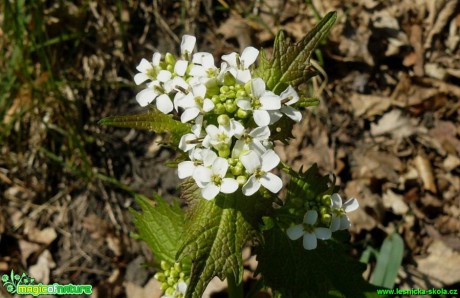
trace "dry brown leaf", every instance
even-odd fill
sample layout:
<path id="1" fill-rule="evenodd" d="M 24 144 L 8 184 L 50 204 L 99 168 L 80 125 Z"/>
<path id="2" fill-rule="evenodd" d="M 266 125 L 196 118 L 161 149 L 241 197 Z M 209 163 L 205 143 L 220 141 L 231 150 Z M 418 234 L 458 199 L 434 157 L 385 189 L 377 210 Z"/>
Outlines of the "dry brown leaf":
<path id="1" fill-rule="evenodd" d="M 127 298 L 158 298 L 162 296 L 161 283 L 154 278 L 151 278 L 148 282 L 144 287 L 142 287 L 132 282 L 128 281 L 123 282 L 126 292 Z"/>
<path id="2" fill-rule="evenodd" d="M 440 283 L 440 286 L 445 285 L 452 285 L 460 282 L 460 254 L 454 251 L 450 248 L 441 240 L 435 240 L 428 249 L 429 254 L 427 258 L 416 258 L 417 265 L 417 269 L 422 273 L 432 278 L 430 280 L 434 282 Z"/>
<path id="3" fill-rule="evenodd" d="M 429 135 L 433 138 L 438 140 L 438 141 L 442 146 L 449 154 L 458 155 L 460 154 L 460 141 L 457 137 L 457 128 L 455 124 L 450 121 L 439 121 L 441 120 L 435 122 L 435 127 L 429 131 Z"/>
<path id="4" fill-rule="evenodd" d="M 448 154 L 446 158 L 444 159 L 443 164 L 444 169 L 448 172 L 449 172 L 460 166 L 460 157 L 459 159 L 456 155 Z"/>
<path id="5" fill-rule="evenodd" d="M 37 264 L 33 265 L 28 268 L 28 274 L 33 277 L 38 281 L 39 281 L 44 284 L 48 284 L 50 280 L 50 273 L 51 269 L 56 267 L 56 265 L 53 260 L 51 254 L 48 250 L 46 250 L 38 257 Z"/>
<path id="6" fill-rule="evenodd" d="M 404 202 L 403 196 L 395 193 L 391 190 L 387 190 L 383 195 L 382 200 L 383 200 L 383 204 L 386 208 L 390 208 L 395 214 L 402 215 L 406 214 L 409 210 L 409 209 L 408 205 Z"/>
<path id="7" fill-rule="evenodd" d="M 417 155 L 414 160 L 414 163 L 416 168 L 423 183 L 424 189 L 429 191 L 433 193 L 437 193 L 437 188 L 435 182 L 433 172 L 430 161 L 424 156 L 422 155 Z"/>
<path id="8" fill-rule="evenodd" d="M 376 95 L 368 95 L 353 93 L 350 98 L 351 104 L 353 108 L 355 117 L 359 117 L 365 115 L 366 118 L 370 118 L 376 115 L 380 115 L 384 113 L 391 105 L 391 101 L 388 97 Z"/>
<path id="9" fill-rule="evenodd" d="M 400 110 L 393 109 L 385 114 L 383 116 L 378 122 L 377 124 L 371 123 L 371 134 L 374 136 L 378 136 L 386 134 L 391 134 L 393 138 L 399 140 L 403 138 L 409 137 L 417 132 L 417 128 L 412 124 L 409 117 L 404 116 Z"/>
<path id="10" fill-rule="evenodd" d="M 388 153 L 376 151 L 372 149 L 358 148 L 360 149 L 355 150 L 352 155 L 353 159 L 352 172 L 354 179 L 367 178 L 386 179 L 392 181 L 397 181 L 399 177 L 399 173 L 402 169 L 402 164 L 398 157 Z"/>
<path id="11" fill-rule="evenodd" d="M 27 234 L 29 240 L 34 242 L 41 243 L 47 245 L 51 244 L 57 237 L 57 234 L 55 229 L 51 227 L 44 228 L 43 230 L 40 230 L 34 227 L 27 229 L 26 235 Z"/>

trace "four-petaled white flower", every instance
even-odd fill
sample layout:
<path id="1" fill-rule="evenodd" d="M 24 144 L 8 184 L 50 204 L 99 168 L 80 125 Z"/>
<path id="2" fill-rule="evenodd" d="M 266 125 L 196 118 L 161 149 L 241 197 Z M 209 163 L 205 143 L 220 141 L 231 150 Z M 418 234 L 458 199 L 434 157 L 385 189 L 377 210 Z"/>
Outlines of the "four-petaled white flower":
<path id="1" fill-rule="evenodd" d="M 251 74 L 249 68 L 256 60 L 258 56 L 259 52 L 256 48 L 252 47 L 247 47 L 242 52 L 241 56 L 234 52 L 227 55 L 222 55 L 222 60 L 225 61 L 222 65 L 222 69 L 223 71 L 222 75 L 226 72 L 231 73 L 236 80 L 242 83 L 245 83 L 251 80 Z"/>
<path id="2" fill-rule="evenodd" d="M 270 115 L 268 111 L 279 110 L 281 107 L 281 97 L 277 95 L 272 92 L 265 89 L 265 82 L 260 78 L 256 78 L 251 81 L 251 89 L 253 98 L 242 98 L 238 100 L 237 105 L 240 108 L 247 111 L 253 111 L 253 115 L 255 123 L 260 127 L 264 126 L 268 126 L 270 123 Z"/>
<path id="3" fill-rule="evenodd" d="M 291 227 L 286 230 L 288 237 L 292 240 L 296 240 L 303 236 L 303 245 L 304 249 L 309 250 L 315 249 L 317 246 L 317 239 L 326 240 L 331 238 L 331 230 L 328 228 L 320 227 L 316 227 L 316 223 L 318 216 L 318 212 L 314 210 L 310 210 L 304 215 L 303 224 L 299 224 Z"/>
<path id="4" fill-rule="evenodd" d="M 200 113 L 201 111 L 205 112 L 209 112 L 214 108 L 214 104 L 209 98 L 205 98 L 206 92 L 206 87 L 202 84 L 191 86 L 192 91 L 185 94 L 181 92 L 177 93 L 174 100 L 176 108 L 180 107 L 184 109 L 183 113 L 181 115 L 181 121 L 184 123 L 196 118 Z"/>
<path id="5" fill-rule="evenodd" d="M 229 165 L 227 159 L 218 157 L 213 161 L 211 169 L 205 166 L 201 166 L 196 169 L 194 174 L 194 178 L 197 183 L 202 189 L 202 196 L 207 200 L 212 200 L 221 192 L 226 194 L 235 192 L 238 188 L 238 183 L 235 179 L 231 178 L 225 178 Z"/>
<path id="6" fill-rule="evenodd" d="M 268 126 L 264 126 L 262 127 L 258 127 L 252 130 L 251 132 L 243 134 L 243 135 L 237 138 L 240 138 L 236 141 L 232 151 L 232 158 L 237 158 L 252 150 L 256 152 L 259 155 L 261 155 L 268 150 L 267 145 L 270 135 L 270 131 Z"/>
<path id="7" fill-rule="evenodd" d="M 259 156 L 256 152 L 252 151 L 245 155 L 240 156 L 240 160 L 244 166 L 248 174 L 252 174 L 242 188 L 243 194 L 249 196 L 258 191 L 261 185 L 273 193 L 277 193 L 282 187 L 282 182 L 281 178 L 270 172 L 273 169 L 279 164 L 280 160 L 279 156 L 272 150 L 267 150 L 263 155 Z"/>
<path id="8" fill-rule="evenodd" d="M 348 229 L 350 226 L 350 221 L 346 213 L 351 212 L 355 210 L 359 207 L 359 204 L 355 197 L 348 200 L 342 204 L 342 199 L 339 194 L 335 193 L 331 195 L 332 209 L 332 220 L 330 228 L 333 232 L 340 230 Z"/>

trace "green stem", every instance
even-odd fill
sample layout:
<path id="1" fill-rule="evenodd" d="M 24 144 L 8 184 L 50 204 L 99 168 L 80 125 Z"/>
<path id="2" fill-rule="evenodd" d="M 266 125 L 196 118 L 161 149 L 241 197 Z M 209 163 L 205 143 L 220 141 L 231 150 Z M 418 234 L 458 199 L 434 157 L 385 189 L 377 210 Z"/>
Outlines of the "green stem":
<path id="1" fill-rule="evenodd" d="M 242 298 L 244 297 L 243 288 L 243 283 L 237 284 L 237 283 L 233 274 L 231 273 L 229 273 L 228 275 L 227 273 L 228 291 L 228 297 L 231 298 Z"/>

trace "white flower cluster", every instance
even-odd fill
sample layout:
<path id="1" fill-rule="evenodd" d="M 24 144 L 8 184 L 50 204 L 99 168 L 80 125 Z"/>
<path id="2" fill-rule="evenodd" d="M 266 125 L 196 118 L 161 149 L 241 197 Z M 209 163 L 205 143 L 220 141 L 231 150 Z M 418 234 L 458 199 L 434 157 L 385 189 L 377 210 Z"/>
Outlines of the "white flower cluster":
<path id="1" fill-rule="evenodd" d="M 303 245 L 304 249 L 309 250 L 315 249 L 317 246 L 317 239 L 326 240 L 330 239 L 333 232 L 340 230 L 348 229 L 350 226 L 350 221 L 346 213 L 356 210 L 360 206 L 356 198 L 351 198 L 342 205 L 342 198 L 336 192 L 330 196 L 325 197 L 325 202 L 329 204 L 328 208 L 319 208 L 321 217 L 326 220 L 318 221 L 318 211 L 314 210 L 308 210 L 304 216 L 303 223 L 288 228 L 286 232 L 288 236 L 291 240 L 297 240 L 303 236 Z M 326 221 L 328 227 L 324 227 Z"/>
<path id="2" fill-rule="evenodd" d="M 161 53 L 154 53 L 151 63 L 144 58 L 137 67 L 138 73 L 134 78 L 136 84 L 146 84 L 146 88 L 137 94 L 136 98 L 141 107 L 155 102 L 157 109 L 166 114 L 172 113 L 184 123 L 192 123 L 191 132 L 181 137 L 179 148 L 188 154 L 189 159 L 178 164 L 178 174 L 181 179 L 191 177 L 202 190 L 202 196 L 209 201 L 221 193 L 234 193 L 240 186 L 244 195 L 250 196 L 257 192 L 261 185 L 275 194 L 282 188 L 281 178 L 270 172 L 281 162 L 279 156 L 272 150 L 273 144 L 269 127 L 285 115 L 297 122 L 301 120 L 301 113 L 291 106 L 300 99 L 297 93 L 290 85 L 285 91 L 278 95 L 267 89 L 264 81 L 252 75 L 252 66 L 258 57 L 259 51 L 252 47 L 247 47 L 241 54 L 233 53 L 221 56 L 222 62 L 220 68 L 216 67 L 213 55 L 206 52 L 193 53 L 197 38 L 186 34 L 181 41 L 181 58 L 177 59 L 169 53 L 162 59 Z"/>

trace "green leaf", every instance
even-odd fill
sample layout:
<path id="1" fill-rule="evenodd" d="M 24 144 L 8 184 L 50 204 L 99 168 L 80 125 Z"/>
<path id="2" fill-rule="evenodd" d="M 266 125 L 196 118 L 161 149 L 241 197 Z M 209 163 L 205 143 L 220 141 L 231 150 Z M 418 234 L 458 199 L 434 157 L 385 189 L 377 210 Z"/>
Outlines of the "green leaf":
<path id="1" fill-rule="evenodd" d="M 377 262 L 373 276 L 372 280 L 372 284 L 378 286 L 382 286 L 388 288 L 393 288 L 403 257 L 404 249 L 404 243 L 402 238 L 396 232 L 387 237 L 384 241 L 377 257 Z"/>
<path id="2" fill-rule="evenodd" d="M 176 201 L 171 206 L 156 194 L 155 201 L 151 201 L 142 196 L 136 196 L 136 200 L 142 209 L 142 213 L 131 210 L 134 217 L 134 223 L 139 233 L 140 238 L 145 241 L 158 261 L 164 260 L 173 265 L 176 261 L 175 257 L 179 247 L 181 237 L 184 230 L 184 213 Z"/>
<path id="3" fill-rule="evenodd" d="M 121 127 L 139 129 L 152 131 L 158 133 L 169 133 L 171 139 L 169 140 L 172 144 L 177 145 L 183 135 L 190 132 L 190 124 L 186 124 L 173 119 L 171 115 L 165 114 L 154 108 L 150 108 L 148 111 L 138 114 L 133 115 L 115 116 L 107 117 L 100 120 L 97 124 Z"/>
<path id="4" fill-rule="evenodd" d="M 318 241 L 318 247 L 314 250 L 308 251 L 303 249 L 302 238 L 296 241 L 291 241 L 283 230 L 278 226 L 263 233 L 264 245 L 257 248 L 258 267 L 257 272 L 262 274 L 265 284 L 284 297 L 328 297 L 329 295 L 358 298 L 363 297 L 378 297 L 375 292 L 377 288 L 367 283 L 361 276 L 366 266 L 350 257 L 344 249 L 344 245 L 334 240 L 324 241 Z M 338 291 L 342 295 L 337 295 Z"/>
<path id="5" fill-rule="evenodd" d="M 256 71 L 256 76 L 261 77 L 266 83 L 267 87 L 275 93 L 279 94 L 283 91 L 290 85 L 296 88 L 301 84 L 306 82 L 317 73 L 314 68 L 310 63 L 310 57 L 317 46 L 329 32 L 336 19 L 336 12 L 329 12 L 304 38 L 297 43 L 293 44 L 285 40 L 284 34 L 281 30 L 276 37 L 273 52 L 273 56 L 270 60 L 266 58 L 265 53 L 261 53 L 260 65 Z"/>
<path id="6" fill-rule="evenodd" d="M 207 285 L 214 276 L 218 276 L 222 280 L 228 275 L 232 275 L 237 284 L 241 282 L 243 273 L 242 260 L 242 250 L 248 240 L 258 236 L 258 227 L 262 222 L 263 211 L 270 210 L 271 201 L 258 196 L 245 197 L 240 191 L 229 195 L 220 195 L 210 202 L 200 198 L 195 198 L 194 203 L 187 213 L 188 223 L 184 235 L 183 243 L 178 253 L 178 260 L 185 257 L 191 258 L 193 262 L 190 281 L 185 298 L 196 297 L 201 297 Z M 188 201 L 199 194 L 191 187 L 183 191 L 188 193 Z"/>

